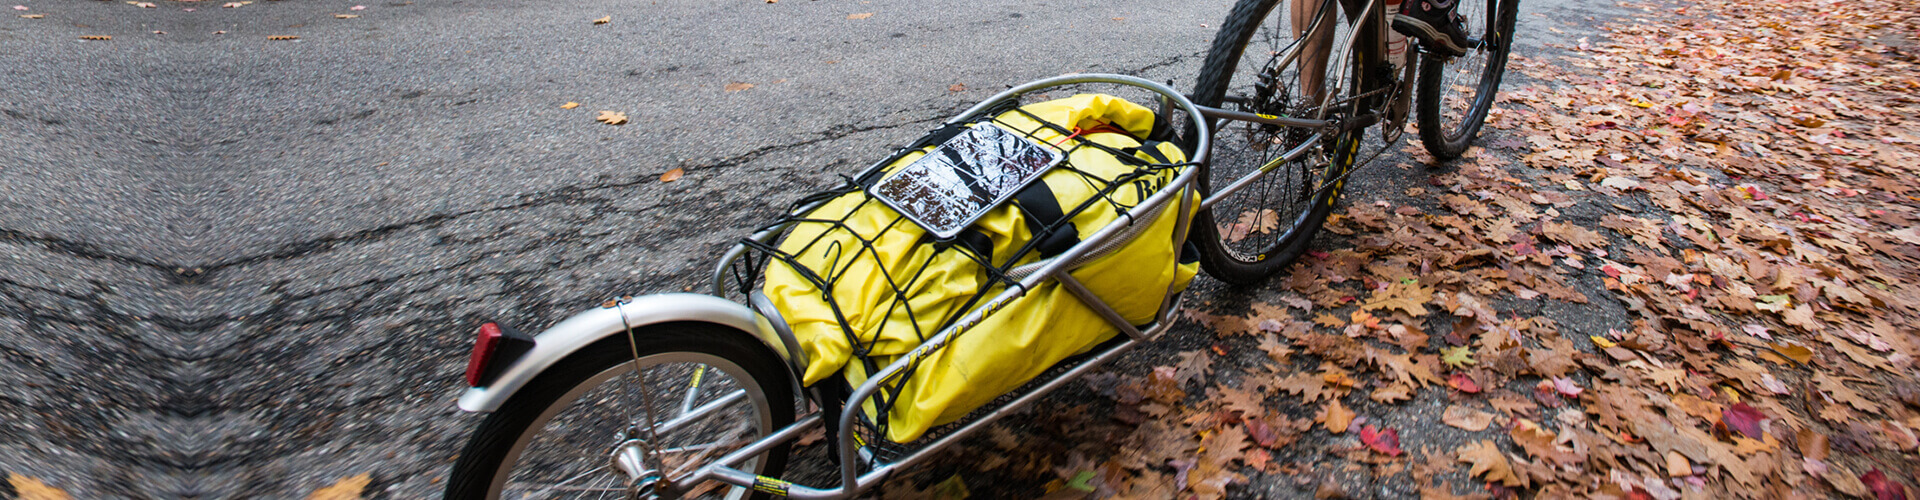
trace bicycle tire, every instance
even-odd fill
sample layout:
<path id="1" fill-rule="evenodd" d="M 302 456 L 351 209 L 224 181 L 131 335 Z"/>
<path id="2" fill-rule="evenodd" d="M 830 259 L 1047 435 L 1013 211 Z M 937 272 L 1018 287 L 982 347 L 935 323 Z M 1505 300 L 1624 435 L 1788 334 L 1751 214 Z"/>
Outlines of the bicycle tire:
<path id="1" fill-rule="evenodd" d="M 748 335 L 715 325 L 689 322 L 652 325 L 634 333 L 636 345 L 630 346 L 626 335 L 618 335 L 599 341 L 560 361 L 531 380 L 478 426 L 451 470 L 445 499 L 501 499 L 508 478 L 518 469 L 534 466 L 522 463 L 530 441 L 543 432 L 557 414 L 585 402 L 584 411 L 602 411 L 607 400 L 584 401 L 598 389 L 629 378 L 637 351 L 643 369 L 661 365 L 646 365 L 647 360 L 701 359 L 731 379 L 749 378 L 736 384 L 747 393 L 746 401 L 763 417 L 761 437 L 794 422 L 794 395 L 786 366 L 772 353 Z M 784 471 L 791 443 L 780 444 L 759 457 L 750 469 L 762 476 L 777 477 Z M 613 448 L 580 450 L 581 459 L 606 468 Z M 741 488 L 718 488 L 725 498 L 768 498 L 767 494 Z M 678 399 L 663 392 L 651 400 L 654 407 L 663 399 Z M 693 378 L 696 389 L 707 371 L 702 368 Z M 610 469 L 606 476 L 620 477 Z"/>
<path id="2" fill-rule="evenodd" d="M 1462 7 L 1486 5 L 1491 14 L 1475 16 L 1469 14 L 1468 19 L 1495 23 L 1496 29 L 1486 31 L 1485 26 L 1469 26 L 1468 32 L 1489 32 L 1488 40 L 1466 56 L 1455 57 L 1427 54 L 1421 58 L 1416 97 L 1419 105 L 1416 118 L 1421 140 L 1427 151 L 1439 160 L 1450 160 L 1460 157 L 1476 138 L 1497 96 L 1497 91 L 1505 72 L 1507 59 L 1511 51 L 1517 12 L 1518 0 L 1462 0 Z M 1474 92 L 1456 123 L 1445 114 L 1452 106 L 1450 77 L 1461 74 L 1470 76 L 1476 73 L 1480 80 L 1472 87 Z"/>
<path id="3" fill-rule="evenodd" d="M 1303 255 L 1344 188 L 1344 175 L 1352 168 L 1363 129 L 1357 129 L 1322 139 L 1322 151 L 1283 165 L 1287 172 L 1276 170 L 1196 215 L 1193 239 L 1200 250 L 1202 267 L 1216 280 L 1239 286 L 1261 283 Z M 1232 107 L 1223 106 L 1229 91 L 1237 87 L 1235 76 L 1248 76 L 1239 70 L 1247 50 L 1282 0 L 1241 0 L 1236 3 L 1215 38 L 1200 72 L 1193 101 L 1199 105 L 1271 114 L 1264 104 L 1241 102 Z M 1230 122 L 1214 131 L 1214 153 L 1207 172 L 1198 179 L 1202 191 L 1211 194 L 1214 188 L 1245 176 L 1268 160 L 1246 163 L 1236 157 L 1255 150 L 1262 137 L 1275 138 L 1289 130 L 1248 122 Z M 1360 84 L 1360 52 L 1328 63 L 1327 74 L 1349 75 L 1343 88 L 1348 94 Z M 1251 212 L 1255 225 L 1262 225 L 1269 211 L 1274 212 L 1274 238 L 1243 244 L 1255 231 L 1243 223 Z M 1281 195 L 1297 194 L 1282 214 L 1266 198 L 1275 179 L 1286 184 Z M 1285 71 L 1296 71 L 1294 80 L 1280 85 L 1297 88 L 1298 63 L 1278 70 L 1282 75 L 1274 81 L 1288 81 Z M 1262 147 L 1254 156 L 1282 152 L 1298 144 Z M 1337 14 L 1332 17 L 1345 24 L 1345 15 Z M 1290 184 L 1296 176 L 1300 181 L 1298 187 Z"/>

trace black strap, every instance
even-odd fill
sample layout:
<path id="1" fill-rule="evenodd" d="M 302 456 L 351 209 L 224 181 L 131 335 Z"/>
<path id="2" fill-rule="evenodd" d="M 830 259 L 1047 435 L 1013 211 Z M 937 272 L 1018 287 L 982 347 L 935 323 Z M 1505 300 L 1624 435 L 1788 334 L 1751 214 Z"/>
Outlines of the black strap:
<path id="1" fill-rule="evenodd" d="M 826 429 L 824 441 L 828 443 L 828 456 L 834 465 L 839 465 L 840 457 L 838 435 L 844 430 L 839 428 L 839 416 L 845 408 L 846 400 L 850 395 L 852 389 L 842 374 L 837 373 L 818 382 L 809 388 L 814 394 L 815 399 L 821 408 Z"/>
<path id="2" fill-rule="evenodd" d="M 1168 142 L 1166 141 L 1150 140 L 1143 143 L 1132 152 L 1136 155 L 1144 153 L 1156 162 L 1164 164 L 1174 162 L 1159 149 L 1159 145 Z"/>
<path id="3" fill-rule="evenodd" d="M 930 232 L 923 235 L 921 244 L 932 243 L 937 251 L 944 251 L 954 246 L 960 246 L 979 256 L 986 262 L 993 262 L 993 243 L 991 237 L 974 226 L 969 226 L 961 231 L 950 240 L 939 240 Z"/>
<path id="4" fill-rule="evenodd" d="M 1033 237 L 1037 242 L 1035 247 L 1043 258 L 1060 254 L 1080 242 L 1077 229 L 1071 222 L 1065 222 L 1066 217 L 1055 195 L 1043 180 L 1038 180 L 1015 194 L 1014 199 Z"/>
<path id="5" fill-rule="evenodd" d="M 956 136 L 970 127 L 971 123 L 965 122 L 957 123 L 947 124 L 930 132 L 919 140 L 914 147 L 908 149 L 915 149 L 942 144 Z"/>

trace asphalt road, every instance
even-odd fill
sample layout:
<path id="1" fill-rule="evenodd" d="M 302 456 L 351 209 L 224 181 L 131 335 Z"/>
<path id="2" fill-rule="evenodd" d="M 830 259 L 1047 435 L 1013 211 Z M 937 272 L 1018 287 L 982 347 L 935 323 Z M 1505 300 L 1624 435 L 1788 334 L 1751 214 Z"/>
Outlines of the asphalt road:
<path id="1" fill-rule="evenodd" d="M 265 0 L 240 6 L 157 0 L 154 9 L 118 2 L 14 0 L 42 19 L 0 18 L 0 299 L 0 471 L 40 478 L 81 498 L 297 497 L 349 474 L 373 473 L 373 489 L 397 498 L 436 497 L 450 460 L 476 419 L 453 410 L 473 325 L 491 318 L 537 328 L 610 296 L 687 289 L 700 281 L 725 245 L 793 199 L 883 155 L 954 111 L 1011 84 L 1067 72 L 1119 72 L 1189 87 L 1228 2 L 815 0 L 382 2 Z M 1521 24 L 1521 55 L 1592 33 L 1592 16 L 1618 16 L 1617 7 L 1528 0 Z M 1387 169 L 1358 174 L 1357 188 L 1411 183 Z M 594 122 L 597 110 L 625 111 L 632 123 L 615 127 Z M 669 184 L 656 178 L 677 167 L 687 176 Z M 1230 293 L 1203 283 L 1202 294 Z"/>

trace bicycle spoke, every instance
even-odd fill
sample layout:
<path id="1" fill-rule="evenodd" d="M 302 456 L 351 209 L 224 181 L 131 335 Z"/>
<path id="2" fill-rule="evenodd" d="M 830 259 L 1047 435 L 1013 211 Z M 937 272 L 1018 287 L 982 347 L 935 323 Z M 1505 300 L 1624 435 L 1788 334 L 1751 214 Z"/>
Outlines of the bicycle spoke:
<path id="1" fill-rule="evenodd" d="M 546 485 L 539 490 L 531 494 L 524 495 L 520 498 L 535 497 L 544 497 L 553 491 L 565 489 L 568 484 L 586 477 L 596 472 L 606 472 L 605 470 L 591 469 L 556 483 Z"/>
<path id="2" fill-rule="evenodd" d="M 730 404 L 741 400 L 747 396 L 744 390 L 737 390 L 695 409 L 690 413 L 682 415 L 659 425 L 655 433 L 673 432 L 681 427 L 710 414 Z M 648 430 L 654 430 L 650 426 Z"/>

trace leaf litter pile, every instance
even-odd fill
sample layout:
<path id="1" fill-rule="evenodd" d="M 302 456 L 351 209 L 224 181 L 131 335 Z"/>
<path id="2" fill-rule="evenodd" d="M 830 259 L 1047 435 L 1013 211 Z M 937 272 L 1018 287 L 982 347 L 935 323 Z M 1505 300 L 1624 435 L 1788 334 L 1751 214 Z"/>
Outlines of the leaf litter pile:
<path id="1" fill-rule="evenodd" d="M 1405 193 L 1413 206 L 1366 200 L 1363 186 L 1328 223 L 1322 246 L 1268 284 L 1272 303 L 1254 302 L 1245 314 L 1188 313 L 1215 334 L 1206 348 L 1178 354 L 1171 365 L 1093 375 L 1088 383 L 1101 400 L 1037 413 L 1019 425 L 1000 425 L 955 452 L 970 462 L 945 482 L 896 480 L 883 497 L 964 497 L 966 477 L 1027 478 L 1049 498 L 1421 497 L 1426 498 L 1909 498 L 1920 466 L 1920 383 L 1916 383 L 1920 245 L 1920 129 L 1915 38 L 1920 37 L 1920 6 L 1890 0 L 1766 2 L 1708 0 L 1676 6 L 1622 4 L 1643 14 L 1607 27 L 1606 41 L 1579 44 L 1551 60 L 1516 56 L 1510 67 L 1541 83 L 1509 80 L 1481 144 L 1510 154 L 1475 149 Z M 1222 234 L 1264 230 L 1263 214 L 1247 213 Z"/>

